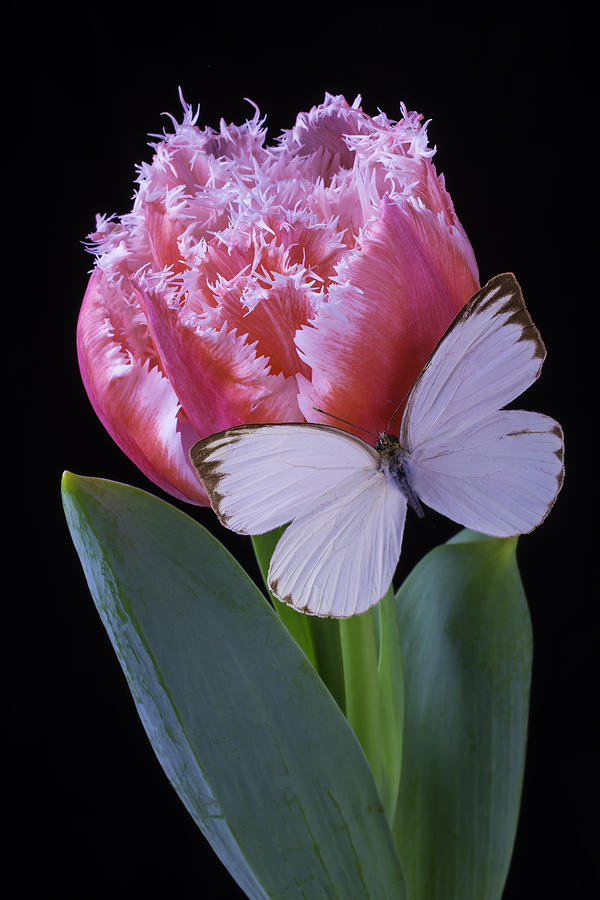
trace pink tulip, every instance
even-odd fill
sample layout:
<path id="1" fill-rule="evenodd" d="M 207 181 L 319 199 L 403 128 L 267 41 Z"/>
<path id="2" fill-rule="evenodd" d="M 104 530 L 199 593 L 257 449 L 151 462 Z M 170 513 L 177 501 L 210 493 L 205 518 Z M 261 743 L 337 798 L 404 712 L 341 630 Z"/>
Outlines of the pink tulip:
<path id="1" fill-rule="evenodd" d="M 360 97 L 350 107 L 343 97 L 326 95 L 323 104 L 299 115 L 293 128 L 283 133 L 277 146 L 267 146 L 258 112 L 242 126 L 221 124 L 219 131 L 198 128 L 190 107 L 184 103 L 184 121 L 157 143 L 151 165 L 141 164 L 133 210 L 118 221 L 101 217 L 92 236 L 98 254 L 78 323 L 78 351 L 83 380 L 96 412 L 116 442 L 151 480 L 173 495 L 195 503 L 208 503 L 187 456 L 190 446 L 201 437 L 243 422 L 309 421 L 338 424 L 314 406 L 372 432 L 384 430 L 446 327 L 479 285 L 474 254 L 431 159 L 423 117 L 402 107 L 402 118 L 396 123 L 381 113 L 372 119 L 359 108 Z"/>

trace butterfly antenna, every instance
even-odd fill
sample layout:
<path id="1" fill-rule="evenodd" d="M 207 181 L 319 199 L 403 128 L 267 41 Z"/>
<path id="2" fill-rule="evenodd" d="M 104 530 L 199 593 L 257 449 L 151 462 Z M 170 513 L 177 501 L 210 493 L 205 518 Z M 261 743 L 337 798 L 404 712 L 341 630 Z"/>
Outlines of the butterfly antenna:
<path id="1" fill-rule="evenodd" d="M 335 415 L 313 406 L 314 410 L 337 420 L 352 427 L 356 428 L 376 438 L 379 436 L 375 434 L 362 427 L 350 422 Z"/>
<path id="2" fill-rule="evenodd" d="M 429 360 L 423 367 L 417 378 L 412 386 L 405 394 L 395 409 L 394 413 L 393 413 L 388 422 L 388 425 L 386 430 L 388 433 L 390 428 L 393 420 L 396 416 L 398 412 L 403 405 L 414 387 L 420 379 L 429 365 Z"/>
<path id="3" fill-rule="evenodd" d="M 391 424 L 400 409 L 403 405 L 410 392 L 410 390 L 406 392 L 406 393 L 400 402 L 395 409 L 394 412 L 390 418 L 387 425 L 386 432 L 390 431 Z"/>

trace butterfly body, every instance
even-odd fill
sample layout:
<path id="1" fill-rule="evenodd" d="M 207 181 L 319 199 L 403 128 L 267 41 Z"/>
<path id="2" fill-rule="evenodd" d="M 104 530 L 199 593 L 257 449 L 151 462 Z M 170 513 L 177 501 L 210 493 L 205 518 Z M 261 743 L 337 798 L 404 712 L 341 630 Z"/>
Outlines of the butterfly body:
<path id="1" fill-rule="evenodd" d="M 352 434 L 329 425 L 306 422 L 240 425 L 203 439 L 191 448 L 190 457 L 222 524 L 239 533 L 260 534 L 289 523 L 272 556 L 268 578 L 271 593 L 287 604 L 310 614 L 343 618 L 365 611 L 383 596 L 392 580 L 401 549 L 407 506 L 422 516 L 422 504 L 475 531 L 501 537 L 529 532 L 542 522 L 556 499 L 564 477 L 562 429 L 551 417 L 532 412 L 504 408 L 538 378 L 545 355 L 545 346 L 526 308 L 515 276 L 506 273 L 493 279 L 467 302 L 437 345 L 407 397 L 398 436 L 379 431 L 374 447 Z"/>
<path id="2" fill-rule="evenodd" d="M 420 518 L 424 516 L 423 508 L 416 494 L 411 487 L 407 471 L 410 453 L 401 446 L 398 437 L 387 432 L 380 432 L 374 448 L 379 453 L 380 459 L 378 468 L 403 492 L 408 504 Z"/>

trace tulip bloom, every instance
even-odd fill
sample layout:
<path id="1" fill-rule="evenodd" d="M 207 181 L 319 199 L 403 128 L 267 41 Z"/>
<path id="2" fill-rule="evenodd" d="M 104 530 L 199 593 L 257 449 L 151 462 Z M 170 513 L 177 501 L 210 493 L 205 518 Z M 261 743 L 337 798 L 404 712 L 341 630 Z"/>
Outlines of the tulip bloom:
<path id="1" fill-rule="evenodd" d="M 479 286 L 475 256 L 432 160 L 422 116 L 403 107 L 398 123 L 381 114 L 372 118 L 361 110 L 359 97 L 350 107 L 343 97 L 326 96 L 323 104 L 299 115 L 293 128 L 283 133 L 276 146 L 265 146 L 264 122 L 257 113 L 241 126 L 221 124 L 219 131 L 199 128 L 190 107 L 184 103 L 184 121 L 155 145 L 152 163 L 140 166 L 133 210 L 118 221 L 101 217 L 92 236 L 98 255 L 80 313 L 77 341 L 82 378 L 96 412 L 116 442 L 151 480 L 176 497 L 202 504 L 208 501 L 188 458 L 188 449 L 200 438 L 237 424 L 291 421 L 335 422 L 314 406 L 372 432 L 385 430 L 428 356 L 457 312 Z"/>

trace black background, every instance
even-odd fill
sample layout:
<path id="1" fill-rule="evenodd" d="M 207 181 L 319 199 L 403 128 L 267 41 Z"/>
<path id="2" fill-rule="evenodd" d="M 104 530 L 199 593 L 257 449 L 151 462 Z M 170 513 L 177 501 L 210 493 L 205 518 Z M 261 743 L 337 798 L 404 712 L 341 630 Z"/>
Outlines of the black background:
<path id="1" fill-rule="evenodd" d="M 521 540 L 519 559 L 532 613 L 535 647 L 529 744 L 520 826 L 504 900 L 548 896 L 587 897 L 600 882 L 597 854 L 597 684 L 595 655 L 599 635 L 595 567 L 585 563 L 584 538 L 596 528 L 588 518 L 594 470 L 584 464 L 584 440 L 590 440 L 590 382 L 585 360 L 594 356 L 588 212 L 594 165 L 588 123 L 595 110 L 587 90 L 585 38 L 591 26 L 572 5 L 568 11 L 530 4 L 525 11 L 444 12 L 419 4 L 387 11 L 372 5 L 357 11 L 328 5 L 212 9 L 190 4 L 150 6 L 107 3 L 64 10 L 13 5 L 8 38 L 16 51 L 6 84 L 16 107 L 5 119 L 5 189 L 14 194 L 3 215 L 17 229 L 15 251 L 4 264 L 11 281 L 4 346 L 9 492 L 15 487 L 15 576 L 6 648 L 12 664 L 5 697 L 16 761 L 7 778 L 18 799 L 13 825 L 23 889 L 38 884 L 65 900 L 102 895 L 234 898 L 241 894 L 193 824 L 153 756 L 114 655 L 91 601 L 60 507 L 59 482 L 62 469 L 124 481 L 163 496 L 122 454 L 96 419 L 79 379 L 74 340 L 76 319 L 92 260 L 80 243 L 93 228 L 95 212 L 124 214 L 131 206 L 135 163 L 151 159 L 148 134 L 163 131 L 163 110 L 180 117 L 178 85 L 189 103 L 201 105 L 200 125 L 251 118 L 248 96 L 266 113 L 270 139 L 331 92 L 351 101 L 360 92 L 366 112 L 398 118 L 400 101 L 432 118 L 428 135 L 438 149 L 436 160 L 478 258 L 481 282 L 500 272 L 514 270 L 549 351 L 542 378 L 522 403 L 562 422 L 567 442 L 567 477 L 563 492 L 544 526 Z M 413 521 L 407 530 L 400 574 L 455 529 Z M 246 544 L 217 528 L 209 510 L 190 510 L 245 561 Z"/>

